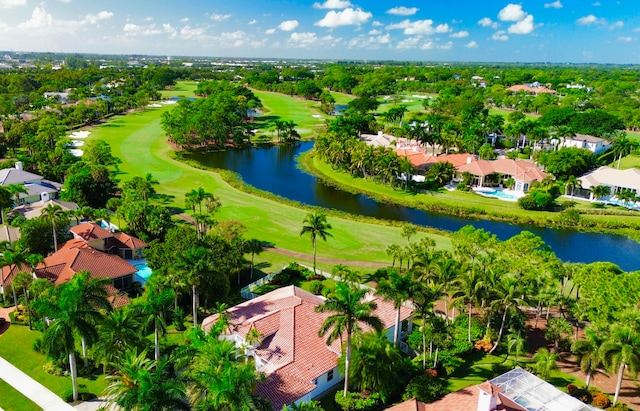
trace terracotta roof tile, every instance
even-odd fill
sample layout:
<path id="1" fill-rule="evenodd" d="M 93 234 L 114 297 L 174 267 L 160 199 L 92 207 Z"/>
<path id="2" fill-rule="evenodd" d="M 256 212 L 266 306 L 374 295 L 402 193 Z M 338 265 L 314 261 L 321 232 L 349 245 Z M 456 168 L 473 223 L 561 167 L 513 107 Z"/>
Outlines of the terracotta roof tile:
<path id="1" fill-rule="evenodd" d="M 90 241 L 98 239 L 103 239 L 113 237 L 113 234 L 96 224 L 91 222 L 86 222 L 79 225 L 72 227 L 70 230 L 74 235 L 80 237 L 86 241 Z"/>
<path id="2" fill-rule="evenodd" d="M 133 249 L 141 249 L 149 246 L 147 243 L 135 237 L 130 235 L 123 232 L 118 232 L 113 234 L 114 238 L 118 240 L 121 243 L 128 248 Z"/>

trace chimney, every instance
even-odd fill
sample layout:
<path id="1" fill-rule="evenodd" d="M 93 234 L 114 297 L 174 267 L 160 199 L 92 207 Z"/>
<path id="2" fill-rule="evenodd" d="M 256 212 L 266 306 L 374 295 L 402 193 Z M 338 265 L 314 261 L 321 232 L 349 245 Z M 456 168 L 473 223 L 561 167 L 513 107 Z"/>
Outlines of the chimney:
<path id="1" fill-rule="evenodd" d="M 477 411 L 495 411 L 497 408 L 498 396 L 501 391 L 500 388 L 492 384 L 488 381 L 487 381 L 477 386 L 479 390 L 478 404 Z"/>
<path id="2" fill-rule="evenodd" d="M 381 137 L 383 136 L 383 131 L 378 131 L 378 136 Z"/>
<path id="3" fill-rule="evenodd" d="M 472 156 L 468 156 L 466 160 L 466 164 L 468 164 L 472 163 L 473 159 L 473 157 Z"/>
<path id="4" fill-rule="evenodd" d="M 21 161 L 17 161 L 15 164 L 15 169 L 20 170 L 22 171 L 23 169 L 23 165 Z"/>

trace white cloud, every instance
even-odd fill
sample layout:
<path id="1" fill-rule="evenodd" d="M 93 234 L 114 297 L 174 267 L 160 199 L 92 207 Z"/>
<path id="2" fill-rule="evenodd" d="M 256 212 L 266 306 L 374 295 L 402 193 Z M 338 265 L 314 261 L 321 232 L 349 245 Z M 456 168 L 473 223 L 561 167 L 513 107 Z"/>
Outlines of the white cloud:
<path id="1" fill-rule="evenodd" d="M 180 38 L 184 40 L 203 40 L 209 38 L 205 34 L 205 29 L 201 27 L 193 28 L 188 25 L 183 27 L 180 31 Z"/>
<path id="2" fill-rule="evenodd" d="M 382 22 L 378 21 L 373 21 L 372 24 L 373 27 L 380 27 L 384 25 Z"/>
<path id="3" fill-rule="evenodd" d="M 170 38 L 172 39 L 177 37 L 177 31 L 171 24 L 165 23 L 162 26 L 164 32 L 169 34 Z"/>
<path id="4" fill-rule="evenodd" d="M 463 46 L 466 48 L 478 48 L 478 43 L 475 41 L 471 41 Z"/>
<path id="5" fill-rule="evenodd" d="M 415 37 L 410 37 L 403 39 L 405 40 L 400 41 L 396 44 L 396 48 L 401 49 L 408 49 L 417 48 L 422 40 L 422 36 L 413 36 Z M 430 42 L 426 44 L 432 44 L 432 42 Z"/>
<path id="6" fill-rule="evenodd" d="M 433 20 L 429 19 L 425 20 L 419 20 L 412 22 L 407 19 L 399 23 L 393 24 L 386 27 L 388 30 L 395 29 L 403 29 L 403 33 L 407 35 L 429 35 L 437 33 L 447 33 L 451 31 L 450 27 L 446 24 L 440 24 L 434 27 L 433 24 Z"/>
<path id="7" fill-rule="evenodd" d="M 509 37 L 504 30 L 499 30 L 492 35 L 492 40 L 506 41 L 510 38 Z"/>
<path id="8" fill-rule="evenodd" d="M 70 0 L 57 0 L 60 2 L 66 4 L 68 4 L 72 1 Z"/>
<path id="9" fill-rule="evenodd" d="M 556 0 L 556 1 L 550 3 L 546 3 L 544 4 L 544 8 L 552 8 L 559 9 L 563 8 L 563 6 L 560 0 Z"/>
<path id="10" fill-rule="evenodd" d="M 0 8 L 9 8 L 21 6 L 25 6 L 27 4 L 27 0 L 0 0 Z"/>
<path id="11" fill-rule="evenodd" d="M 327 0 L 323 3 L 321 3 L 317 2 L 313 4 L 313 7 L 319 9 L 344 9 L 353 5 L 351 3 L 349 0 Z"/>
<path id="12" fill-rule="evenodd" d="M 36 7 L 32 12 L 31 17 L 27 20 L 17 25 L 17 29 L 29 31 L 34 30 L 46 31 L 51 34 L 56 32 L 63 33 L 72 33 L 83 27 L 90 25 L 95 25 L 101 21 L 109 19 L 115 14 L 108 11 L 101 11 L 96 14 L 87 14 L 80 20 L 56 20 L 50 13 L 46 11 L 44 7 Z"/>
<path id="13" fill-rule="evenodd" d="M 107 20 L 114 16 L 114 12 L 105 11 L 101 11 L 97 13 L 99 14 L 93 15 L 89 14 L 85 16 L 85 18 L 80 22 L 83 24 L 95 24 L 100 21 L 105 20 Z"/>
<path id="14" fill-rule="evenodd" d="M 211 20 L 220 22 L 228 19 L 233 15 L 231 14 L 221 14 L 215 13 L 210 16 L 210 18 Z"/>
<path id="15" fill-rule="evenodd" d="M 382 34 L 382 31 L 375 29 L 373 29 L 368 32 L 369 35 L 378 35 Z"/>
<path id="16" fill-rule="evenodd" d="M 274 28 L 270 28 L 265 31 L 265 34 L 270 35 L 275 33 L 276 31 L 276 29 Z"/>
<path id="17" fill-rule="evenodd" d="M 252 20 L 248 22 L 249 25 L 253 25 L 257 23 L 257 20 L 255 19 Z"/>
<path id="18" fill-rule="evenodd" d="M 385 12 L 388 14 L 400 16 L 408 16 L 416 14 L 419 9 L 416 7 L 410 7 L 410 8 L 403 6 L 398 6 L 400 7 L 395 7 L 388 10 Z"/>
<path id="19" fill-rule="evenodd" d="M 179 22 L 186 23 L 190 20 L 189 19 L 188 17 L 185 17 L 179 20 L 181 21 Z"/>
<path id="20" fill-rule="evenodd" d="M 296 20 L 288 20 L 281 22 L 278 26 L 278 28 L 283 31 L 291 31 L 298 27 L 300 23 Z"/>
<path id="21" fill-rule="evenodd" d="M 318 40 L 316 33 L 310 32 L 303 32 L 301 33 L 295 32 L 290 35 L 289 42 L 296 47 L 309 47 Z"/>
<path id="22" fill-rule="evenodd" d="M 143 20 L 146 22 L 150 22 L 154 20 L 153 17 L 147 17 Z"/>
<path id="23" fill-rule="evenodd" d="M 592 6 L 597 7 L 601 6 L 601 3 L 599 1 L 595 1 L 597 2 L 592 3 Z"/>
<path id="24" fill-rule="evenodd" d="M 610 31 L 611 30 L 619 28 L 622 28 L 624 25 L 625 24 L 621 21 L 617 21 L 613 23 L 609 26 Z"/>
<path id="25" fill-rule="evenodd" d="M 511 25 L 508 29 L 508 33 L 513 34 L 530 34 L 534 29 L 534 20 L 533 15 L 528 15 L 522 20 L 518 22 Z"/>
<path id="26" fill-rule="evenodd" d="M 42 7 L 36 7 L 32 12 L 31 18 L 28 20 L 17 25 L 19 29 L 37 29 L 42 28 L 49 27 L 53 25 L 53 16 L 49 13 Z"/>
<path id="27" fill-rule="evenodd" d="M 478 21 L 478 24 L 482 26 L 483 27 L 490 27 L 496 29 L 497 29 L 499 24 L 497 22 L 493 22 L 490 18 L 486 17 Z"/>
<path id="28" fill-rule="evenodd" d="M 578 19 L 576 22 L 579 25 L 604 24 L 606 24 L 606 19 L 596 17 L 595 15 L 591 14 L 590 15 L 584 16 Z"/>
<path id="29" fill-rule="evenodd" d="M 451 34 L 450 37 L 457 38 L 464 38 L 469 36 L 469 33 L 470 32 L 462 30 L 464 31 L 461 31 L 454 33 Z"/>
<path id="30" fill-rule="evenodd" d="M 384 35 L 375 35 L 371 36 L 361 35 L 350 40 L 347 45 L 348 48 L 365 48 L 371 50 L 376 50 L 386 46 L 390 45 L 391 41 L 391 37 L 388 33 Z"/>
<path id="31" fill-rule="evenodd" d="M 132 37 L 135 36 L 149 36 L 161 34 L 165 30 L 157 28 L 155 24 L 153 24 L 146 26 L 142 26 L 130 23 L 127 23 L 123 28 L 124 35 Z"/>
<path id="32" fill-rule="evenodd" d="M 351 25 L 359 25 L 368 21 L 372 16 L 372 12 L 366 12 L 359 8 L 356 9 L 348 8 L 338 12 L 332 10 L 327 13 L 324 18 L 315 23 L 316 26 L 332 28 Z"/>
<path id="33" fill-rule="evenodd" d="M 634 38 L 629 36 L 622 36 L 618 37 L 618 40 L 624 42 L 630 42 L 634 41 Z"/>
<path id="34" fill-rule="evenodd" d="M 438 49 L 447 50 L 451 49 L 453 47 L 453 43 L 450 41 L 448 42 L 437 46 Z"/>
<path id="35" fill-rule="evenodd" d="M 499 11 L 498 16 L 499 20 L 503 21 L 518 22 L 524 19 L 528 14 L 522 10 L 522 6 L 518 4 L 514 4 L 510 3 Z"/>

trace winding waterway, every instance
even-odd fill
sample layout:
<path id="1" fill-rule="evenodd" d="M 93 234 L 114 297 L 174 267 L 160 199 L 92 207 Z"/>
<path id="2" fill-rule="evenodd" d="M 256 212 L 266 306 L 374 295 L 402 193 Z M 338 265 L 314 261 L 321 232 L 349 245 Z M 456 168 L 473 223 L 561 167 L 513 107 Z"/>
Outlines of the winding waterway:
<path id="1" fill-rule="evenodd" d="M 361 194 L 353 194 L 327 185 L 315 177 L 298 168 L 296 157 L 313 147 L 313 142 L 304 142 L 294 146 L 266 147 L 198 154 L 194 154 L 192 158 L 208 166 L 231 170 L 240 174 L 245 182 L 259 189 L 271 192 L 280 196 L 307 204 L 383 219 L 405 221 L 420 225 L 451 231 L 455 231 L 468 224 L 494 233 L 499 239 L 504 240 L 525 230 L 529 230 L 542 238 L 554 250 L 558 257 L 565 261 L 590 263 L 596 261 L 611 261 L 628 271 L 640 269 L 640 243 L 619 235 L 588 233 L 557 229 L 517 225 L 500 222 L 444 216 L 429 213 L 418 209 L 379 202 Z"/>

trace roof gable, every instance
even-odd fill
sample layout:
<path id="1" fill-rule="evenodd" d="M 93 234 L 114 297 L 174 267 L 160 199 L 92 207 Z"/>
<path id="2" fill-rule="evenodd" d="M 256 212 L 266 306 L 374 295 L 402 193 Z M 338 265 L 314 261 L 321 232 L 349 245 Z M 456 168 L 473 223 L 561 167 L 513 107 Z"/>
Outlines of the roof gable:
<path id="1" fill-rule="evenodd" d="M 113 234 L 96 224 L 92 222 L 86 222 L 79 225 L 72 227 L 70 230 L 74 235 L 81 238 L 86 241 L 93 241 L 93 240 L 109 238 L 113 237 Z"/>

